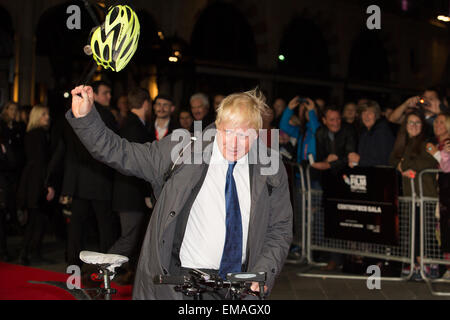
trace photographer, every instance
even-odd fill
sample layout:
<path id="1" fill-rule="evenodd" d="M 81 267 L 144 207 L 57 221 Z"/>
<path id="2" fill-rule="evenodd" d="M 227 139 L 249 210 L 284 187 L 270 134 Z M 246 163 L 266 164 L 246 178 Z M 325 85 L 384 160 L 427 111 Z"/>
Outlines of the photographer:
<path id="1" fill-rule="evenodd" d="M 392 112 L 388 118 L 390 122 L 399 124 L 403 123 L 406 114 L 415 109 L 421 110 L 424 114 L 425 118 L 425 136 L 428 138 L 433 136 L 433 123 L 436 116 L 442 112 L 444 108 L 441 98 L 437 89 L 430 88 L 425 90 L 421 96 L 414 96 L 409 98 Z"/>
<path id="2" fill-rule="evenodd" d="M 315 135 L 317 130 L 320 126 L 320 123 L 318 119 L 316 104 L 310 98 L 300 98 L 296 96 L 289 102 L 288 106 L 283 113 L 280 122 L 280 129 L 287 133 L 292 138 L 296 139 L 297 143 L 297 162 L 308 161 L 309 153 L 316 159 L 316 142 Z"/>

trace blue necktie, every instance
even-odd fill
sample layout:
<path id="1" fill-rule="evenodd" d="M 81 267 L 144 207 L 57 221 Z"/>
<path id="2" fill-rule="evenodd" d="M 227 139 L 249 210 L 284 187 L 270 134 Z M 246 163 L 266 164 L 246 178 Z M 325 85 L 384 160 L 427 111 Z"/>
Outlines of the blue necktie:
<path id="1" fill-rule="evenodd" d="M 233 172 L 236 162 L 229 163 L 226 179 L 225 193 L 226 209 L 226 232 L 225 243 L 220 266 L 219 273 L 220 278 L 226 280 L 226 273 L 241 272 L 242 262 L 242 226 L 241 215 L 237 191 L 235 181 L 233 176 Z"/>

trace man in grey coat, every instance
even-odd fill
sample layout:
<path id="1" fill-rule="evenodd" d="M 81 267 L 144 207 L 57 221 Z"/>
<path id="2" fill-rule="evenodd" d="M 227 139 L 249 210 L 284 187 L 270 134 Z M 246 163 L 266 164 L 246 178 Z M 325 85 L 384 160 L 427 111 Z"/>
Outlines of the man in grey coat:
<path id="1" fill-rule="evenodd" d="M 179 129 L 160 141 L 143 144 L 131 143 L 119 137 L 106 127 L 93 106 L 92 88 L 80 86 L 72 90 L 72 109 L 67 112 L 66 117 L 80 139 L 93 156 L 124 174 L 136 176 L 151 183 L 157 200 L 142 246 L 133 289 L 133 299 L 184 299 L 183 295 L 175 291 L 172 285 L 153 285 L 153 278 L 158 275 L 181 275 L 194 268 L 211 272 L 267 272 L 267 279 L 264 291 L 269 294 L 286 258 L 292 238 L 292 213 L 286 172 L 278 154 L 272 150 L 265 149 L 258 136 L 258 130 L 262 128 L 262 115 L 268 107 L 255 91 L 233 94 L 224 99 L 219 109 L 216 121 L 194 138 L 185 130 Z M 253 282 L 251 290 L 259 291 L 258 284 Z M 270 154 L 270 158 L 261 159 L 264 154 Z"/>

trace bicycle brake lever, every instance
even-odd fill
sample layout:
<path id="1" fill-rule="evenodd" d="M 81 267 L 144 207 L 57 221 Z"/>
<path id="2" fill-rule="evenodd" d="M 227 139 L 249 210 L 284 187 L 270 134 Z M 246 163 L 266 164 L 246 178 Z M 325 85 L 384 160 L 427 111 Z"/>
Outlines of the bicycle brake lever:
<path id="1" fill-rule="evenodd" d="M 207 281 L 211 279 L 211 275 L 209 275 L 209 274 L 202 271 L 198 269 L 193 268 L 191 271 L 191 272 L 200 276 L 203 280 Z"/>

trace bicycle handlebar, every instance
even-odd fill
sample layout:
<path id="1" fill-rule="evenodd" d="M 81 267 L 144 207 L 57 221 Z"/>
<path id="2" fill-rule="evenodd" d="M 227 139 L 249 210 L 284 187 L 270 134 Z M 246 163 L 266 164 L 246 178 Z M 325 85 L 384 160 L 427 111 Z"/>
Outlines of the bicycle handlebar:
<path id="1" fill-rule="evenodd" d="M 188 296 L 198 296 L 209 288 L 215 290 L 225 288 L 229 288 L 234 298 L 240 299 L 244 296 L 249 294 L 259 296 L 260 299 L 263 299 L 263 289 L 266 279 L 266 272 L 248 273 L 250 272 L 231 273 L 227 274 L 226 280 L 224 280 L 218 276 L 209 274 L 197 269 L 193 269 L 189 272 L 190 276 L 182 276 L 160 275 L 155 276 L 153 280 L 154 284 L 175 285 L 175 290 L 183 293 Z M 256 292 L 250 289 L 250 284 L 254 282 L 258 282 L 260 291 Z"/>

